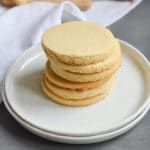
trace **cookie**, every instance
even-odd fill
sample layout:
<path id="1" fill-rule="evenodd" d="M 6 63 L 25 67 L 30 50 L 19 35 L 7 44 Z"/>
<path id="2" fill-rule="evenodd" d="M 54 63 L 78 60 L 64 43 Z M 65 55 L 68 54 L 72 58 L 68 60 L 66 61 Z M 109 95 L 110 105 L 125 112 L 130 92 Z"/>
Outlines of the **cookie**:
<path id="1" fill-rule="evenodd" d="M 15 5 L 12 1 L 13 0 L 2 0 L 2 4 L 7 7 L 11 7 Z"/>
<path id="2" fill-rule="evenodd" d="M 64 0 L 2 0 L 4 6 L 10 7 L 11 6 L 24 4 L 30 2 L 45 2 L 56 3 L 60 3 L 66 1 Z M 68 0 L 70 1 L 77 5 L 81 10 L 87 10 L 91 5 L 91 0 Z"/>
<path id="3" fill-rule="evenodd" d="M 108 80 L 110 80 L 108 79 L 112 77 L 111 76 L 106 78 L 106 79 L 94 81 L 92 82 L 74 82 L 67 80 L 64 79 L 58 76 L 53 72 L 49 66 L 50 66 L 50 62 L 48 61 L 47 61 L 44 72 L 48 80 L 54 84 L 60 87 L 62 87 L 68 89 L 80 91 L 84 91 L 89 89 L 96 88 L 100 86 L 106 82 Z"/>
<path id="4" fill-rule="evenodd" d="M 93 97 L 88 98 L 79 100 L 68 99 L 64 99 L 56 95 L 51 91 L 49 90 L 45 83 L 43 79 L 41 79 L 41 83 L 43 92 L 52 100 L 57 103 L 68 106 L 74 107 L 78 107 L 90 105 L 95 103 L 103 99 L 108 95 L 109 91 L 108 91 L 105 93 L 100 94 Z"/>
<path id="5" fill-rule="evenodd" d="M 19 5 L 24 4 L 33 0 L 11 0 L 15 5 Z"/>
<path id="6" fill-rule="evenodd" d="M 50 66 L 54 73 L 62 78 L 64 78 L 64 79 L 76 82 L 85 82 L 94 81 L 106 79 L 108 77 L 109 77 L 117 71 L 121 64 L 121 57 L 120 60 L 111 68 L 107 70 L 101 72 L 88 74 L 73 73 L 65 70 L 61 68 L 60 67 L 55 65 L 55 63 L 51 63 Z"/>
<path id="7" fill-rule="evenodd" d="M 110 79 L 100 86 L 96 88 L 91 89 L 84 91 L 78 91 L 74 90 L 66 89 L 62 87 L 60 87 L 56 85 L 55 85 L 48 80 L 45 75 L 44 73 L 43 77 L 43 81 L 44 79 L 45 84 L 50 91 L 51 91 L 56 95 L 64 99 L 71 99 L 78 100 L 88 98 L 95 96 L 99 94 L 105 93 L 105 91 L 108 91 L 110 89 L 115 78 L 115 76 L 112 76 Z"/>
<path id="8" fill-rule="evenodd" d="M 110 31 L 102 26 L 98 25 L 99 24 L 83 21 L 73 21 L 71 22 L 63 23 L 63 24 L 52 27 L 46 31 L 43 34 L 41 43 L 46 54 L 49 56 L 53 57 L 59 61 L 67 64 L 74 65 L 86 65 L 98 62 L 103 61 L 107 58 L 113 54 L 113 50 L 120 49 L 119 43 L 118 42 Z"/>
<path id="9" fill-rule="evenodd" d="M 74 73 L 96 73 L 104 71 L 109 69 L 115 65 L 118 61 L 119 58 L 120 60 L 121 54 L 120 50 L 117 51 L 117 50 L 111 55 L 113 56 L 108 57 L 108 58 L 101 62 L 99 62 L 92 64 L 81 66 L 76 66 L 70 65 L 60 62 L 57 60 L 51 57 L 49 57 L 49 59 L 51 63 L 55 63 L 55 65 L 60 67 L 65 70 L 67 70 Z"/>

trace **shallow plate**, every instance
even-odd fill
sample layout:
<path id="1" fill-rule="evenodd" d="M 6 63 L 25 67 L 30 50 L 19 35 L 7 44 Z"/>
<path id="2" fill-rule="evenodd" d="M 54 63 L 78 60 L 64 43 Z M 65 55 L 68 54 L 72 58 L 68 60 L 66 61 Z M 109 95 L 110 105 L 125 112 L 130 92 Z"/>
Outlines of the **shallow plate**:
<path id="1" fill-rule="evenodd" d="M 35 46 L 26 51 L 22 56 L 20 56 L 10 69 L 7 75 L 5 83 L 5 88 L 6 96 L 10 105 L 16 113 L 23 119 L 30 124 L 48 132 L 55 133 L 60 135 L 79 136 L 89 136 L 98 134 L 105 133 L 115 130 L 123 126 L 131 121 L 137 117 L 145 108 L 150 101 L 149 97 L 150 93 L 150 64 L 146 59 L 137 49 L 126 43 L 122 41 L 120 41 L 121 46 L 123 51 L 123 63 L 121 67 L 118 72 L 117 79 L 109 96 L 103 101 L 97 103 L 93 105 L 86 107 L 82 107 L 74 108 L 60 105 L 52 101 L 45 96 L 41 89 L 40 80 L 41 73 L 44 68 L 46 58 L 42 49 L 40 45 Z"/>
<path id="2" fill-rule="evenodd" d="M 59 135 L 53 133 L 47 132 L 38 128 L 37 128 L 29 123 L 25 121 L 16 114 L 11 107 L 8 102 L 5 96 L 5 95 L 4 91 L 2 95 L 3 97 L 4 103 L 6 107 L 9 112 L 14 118 L 17 121 L 24 127 L 33 133 L 37 135 L 46 139 L 63 143 L 76 144 L 87 144 L 100 142 L 112 139 L 118 136 L 119 136 L 133 128 L 137 123 L 139 123 L 146 114 L 150 108 L 150 104 L 146 107 L 142 113 L 140 114 L 133 120 L 126 125 L 121 128 L 118 129 L 111 132 L 106 133 L 97 135 L 95 136 L 79 137 L 75 137 Z"/>

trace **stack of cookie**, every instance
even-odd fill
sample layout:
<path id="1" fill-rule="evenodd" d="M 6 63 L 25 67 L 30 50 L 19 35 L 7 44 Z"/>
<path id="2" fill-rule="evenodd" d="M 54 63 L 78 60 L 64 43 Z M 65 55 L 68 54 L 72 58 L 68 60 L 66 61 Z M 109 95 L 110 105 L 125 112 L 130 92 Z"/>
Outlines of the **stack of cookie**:
<path id="1" fill-rule="evenodd" d="M 113 35 L 109 30 L 101 26 L 94 23 L 87 22 L 81 21 L 75 21 L 66 23 L 53 27 L 49 29 L 43 34 L 42 41 L 42 45 L 45 52 L 48 58 L 42 78 L 42 88 L 45 94 L 53 100 L 61 104 L 71 106 L 84 106 L 92 104 L 100 100 L 105 98 L 111 90 L 112 84 L 115 78 L 117 69 L 118 69 L 121 63 L 121 52 L 120 47 L 118 42 Z"/>

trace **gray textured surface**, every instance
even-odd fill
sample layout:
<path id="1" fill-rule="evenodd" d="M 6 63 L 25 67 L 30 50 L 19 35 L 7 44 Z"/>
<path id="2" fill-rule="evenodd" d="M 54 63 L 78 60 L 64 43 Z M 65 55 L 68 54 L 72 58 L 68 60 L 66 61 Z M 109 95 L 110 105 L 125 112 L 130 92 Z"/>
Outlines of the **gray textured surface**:
<path id="1" fill-rule="evenodd" d="M 3 104 L 0 104 L 0 150 L 35 150 L 33 149 L 40 150 L 47 150 L 52 149 L 56 150 L 61 149 L 68 150 L 66 149 L 72 150 L 76 149 L 81 150 L 79 149 L 86 150 L 99 150 L 97 149 L 106 150 L 150 150 L 150 111 L 142 121 L 133 129 L 129 132 L 115 139 L 105 142 L 96 144 L 86 145 L 71 145 L 56 143 L 45 140 L 30 133 L 20 126 L 9 114 L 5 108 Z M 110 27 L 114 34 L 119 38 L 123 40 L 127 41 L 135 46 L 141 50 L 146 56 L 150 61 L 150 0 L 144 0 L 137 8 L 125 17 Z"/>

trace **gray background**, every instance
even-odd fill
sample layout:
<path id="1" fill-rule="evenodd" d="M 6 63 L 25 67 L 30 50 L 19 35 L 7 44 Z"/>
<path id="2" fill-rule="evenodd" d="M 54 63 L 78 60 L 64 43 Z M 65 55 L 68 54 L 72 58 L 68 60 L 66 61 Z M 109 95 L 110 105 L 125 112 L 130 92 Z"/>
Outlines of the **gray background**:
<path id="1" fill-rule="evenodd" d="M 115 139 L 105 142 L 96 144 L 84 145 L 76 145 L 62 144 L 49 141 L 43 139 L 32 134 L 20 126 L 9 114 L 3 104 L 0 104 L 0 150 L 35 150 L 33 149 L 40 150 L 47 150 L 52 149 L 56 150 L 60 149 L 69 150 L 79 149 L 86 150 L 95 150 L 99 149 L 104 150 L 131 150 L 129 149 L 136 150 L 150 150 L 150 111 L 142 121 L 133 129 L 129 132 Z M 138 7 L 125 17 L 111 26 L 110 28 L 117 37 L 128 42 L 132 44 L 141 50 L 150 61 L 150 0 L 144 0 Z"/>

